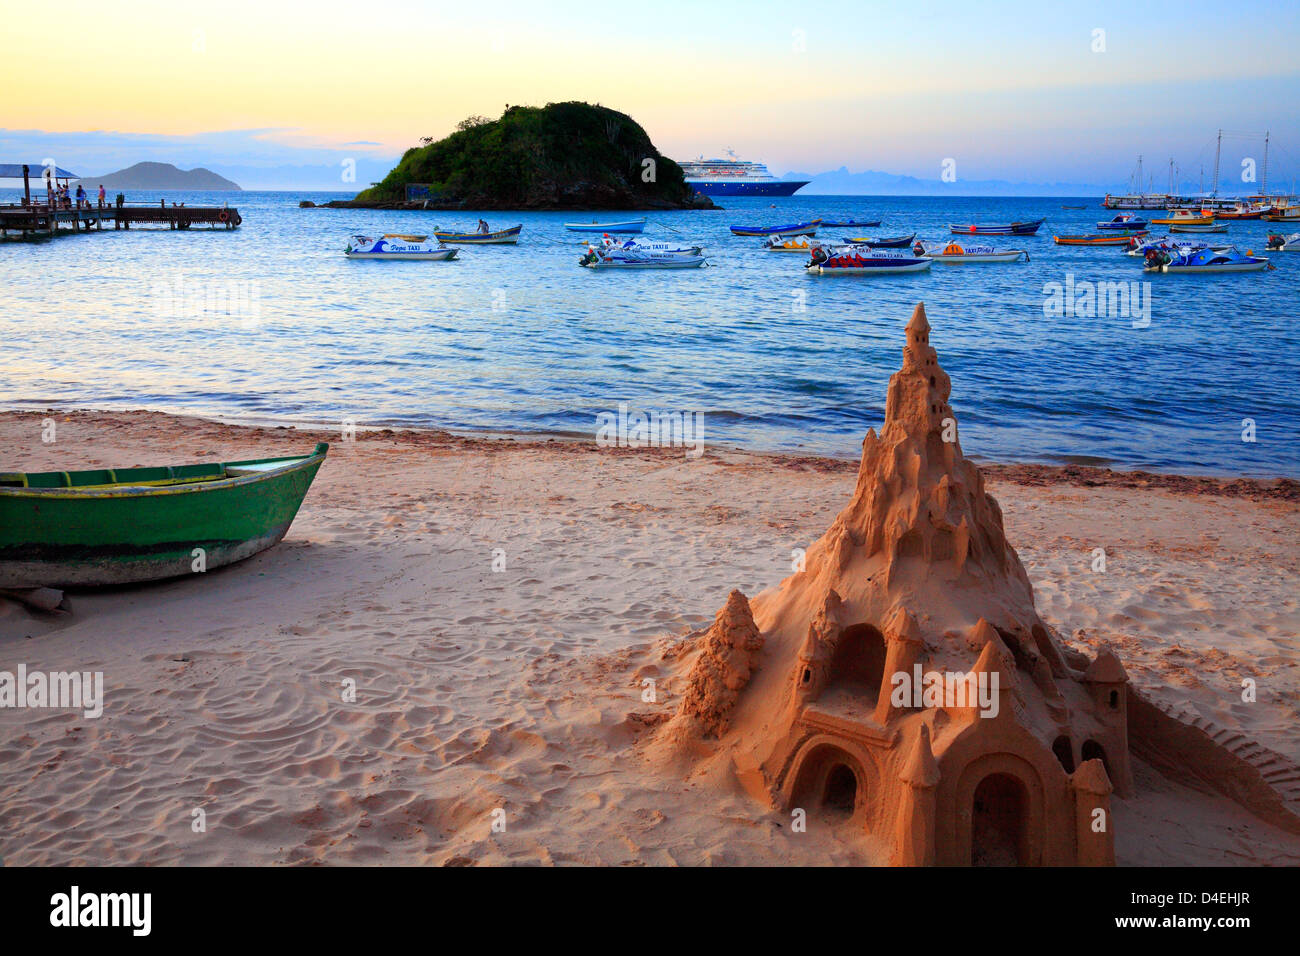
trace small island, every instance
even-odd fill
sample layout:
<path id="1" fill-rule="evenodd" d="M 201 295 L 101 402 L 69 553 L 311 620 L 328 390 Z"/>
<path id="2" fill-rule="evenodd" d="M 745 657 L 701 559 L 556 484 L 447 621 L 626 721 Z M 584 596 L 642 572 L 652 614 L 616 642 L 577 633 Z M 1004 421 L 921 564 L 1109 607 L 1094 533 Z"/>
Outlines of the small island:
<path id="1" fill-rule="evenodd" d="M 82 184 L 103 185 L 106 190 L 215 190 L 242 191 L 239 185 L 205 168 L 182 170 L 172 164 L 156 162 L 141 162 L 121 170 L 96 177 L 81 177 Z"/>
<path id="2" fill-rule="evenodd" d="M 638 210 L 715 208 L 709 199 L 696 193 L 686 183 L 680 166 L 657 150 L 642 127 L 623 112 L 581 102 L 563 102 L 538 107 L 509 106 L 497 121 L 475 116 L 461 122 L 454 133 L 435 142 L 431 136 L 407 151 L 386 178 L 351 200 L 337 200 L 322 205 L 337 208 L 473 210 Z"/>

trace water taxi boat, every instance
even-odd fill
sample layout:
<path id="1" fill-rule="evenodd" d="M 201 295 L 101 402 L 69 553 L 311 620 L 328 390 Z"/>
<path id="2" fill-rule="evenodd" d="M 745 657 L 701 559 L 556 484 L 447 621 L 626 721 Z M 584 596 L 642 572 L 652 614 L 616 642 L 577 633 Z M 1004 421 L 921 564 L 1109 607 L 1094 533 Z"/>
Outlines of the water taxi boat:
<path id="1" fill-rule="evenodd" d="M 707 261 L 703 255 L 697 255 L 613 249 L 592 246 L 579 261 L 580 265 L 597 270 L 689 269 L 703 267 Z"/>
<path id="2" fill-rule="evenodd" d="M 318 443 L 312 454 L 221 463 L 43 473 L 0 473 L 0 588 L 61 587 L 120 585 L 187 575 L 240 561 L 273 546 L 285 536 L 329 448 L 327 443 Z"/>
<path id="3" fill-rule="evenodd" d="M 1015 262 L 1023 256 L 1025 261 L 1029 261 L 1028 250 L 1008 249 L 997 249 L 991 246 L 963 246 L 955 241 L 946 243 L 925 243 L 919 242 L 912 248 L 915 256 L 928 258 L 937 263 L 958 265 L 969 264 Z"/>
<path id="4" fill-rule="evenodd" d="M 443 247 L 439 244 L 429 242 L 427 236 L 417 235 L 386 234 L 379 238 L 372 238 L 358 235 L 350 237 L 344 255 L 353 259 L 444 261 L 454 259 L 458 253 L 457 249 Z"/>
<path id="5" fill-rule="evenodd" d="M 812 220 L 812 221 L 768 227 L 762 226 L 731 226 L 730 230 L 734 236 L 759 237 L 775 236 L 779 237 L 802 236 L 814 236 L 822 220 Z"/>
<path id="6" fill-rule="evenodd" d="M 805 267 L 807 272 L 820 275 L 876 275 L 920 272 L 929 270 L 932 263 L 930 258 L 913 256 L 906 252 L 891 250 L 829 248 L 820 246 L 813 249 L 810 260 Z"/>
<path id="7" fill-rule="evenodd" d="M 765 250 L 773 252 L 804 253 L 810 253 L 812 247 L 816 244 L 816 240 L 808 237 L 796 237 L 784 238 L 777 236 L 770 236 L 764 244 Z"/>
<path id="8" fill-rule="evenodd" d="M 875 228 L 881 226 L 881 221 L 833 220 L 821 220 L 820 223 L 823 227 L 834 228 Z"/>
<path id="9" fill-rule="evenodd" d="M 1269 259 L 1241 253 L 1234 249 L 1220 251 L 1204 248 L 1175 251 L 1149 251 L 1145 258 L 1145 270 L 1169 273 L 1189 273 L 1193 272 L 1208 273 L 1246 272 L 1260 271 L 1269 268 Z"/>
<path id="10" fill-rule="evenodd" d="M 433 235 L 440 243 L 456 245 L 475 244 L 518 244 L 522 224 L 505 229 L 489 232 L 462 232 L 442 231 L 435 228 Z"/>
<path id="11" fill-rule="evenodd" d="M 665 240 L 650 240 L 639 238 L 617 240 L 605 235 L 599 244 L 604 249 L 610 251 L 620 251 L 634 253 L 640 252 L 645 253 L 700 256 L 704 247 L 699 245 L 684 246 Z"/>
<path id="12" fill-rule="evenodd" d="M 641 233 L 648 221 L 645 217 L 635 220 L 601 223 L 596 222 L 584 223 L 567 222 L 563 225 L 568 231 L 594 233 Z"/>
<path id="13" fill-rule="evenodd" d="M 1130 256 L 1144 256 L 1149 251 L 1163 251 L 1167 252 L 1184 251 L 1192 251 L 1205 248 L 1209 248 L 1219 252 L 1231 250 L 1231 245 L 1209 245 L 1189 240 L 1180 240 L 1174 239 L 1169 236 L 1161 236 L 1148 238 L 1132 237 L 1129 241 L 1129 247 L 1125 253 Z"/>
<path id="14" fill-rule="evenodd" d="M 1146 229 L 1132 232 L 1122 233 L 1054 236 L 1054 242 L 1059 245 L 1097 246 L 1126 245 L 1134 238 L 1147 235 Z"/>
<path id="15" fill-rule="evenodd" d="M 849 245 L 869 246 L 877 249 L 893 248 L 909 248 L 916 238 L 916 233 L 905 236 L 878 238 L 866 237 L 846 238 L 842 241 Z"/>
<path id="16" fill-rule="evenodd" d="M 994 235 L 1034 235 L 1045 221 L 1044 217 L 1037 220 L 1004 224 L 948 224 L 952 234 Z"/>
<path id="17" fill-rule="evenodd" d="M 1267 248 L 1272 251 L 1300 252 L 1300 233 L 1295 233 L 1284 236 L 1277 234 L 1269 234 L 1267 242 Z"/>
<path id="18" fill-rule="evenodd" d="M 1170 231 L 1180 233 L 1224 233 L 1228 231 L 1227 225 L 1219 224 L 1212 221 L 1210 224 L 1188 223 L 1178 223 L 1170 225 Z"/>
<path id="19" fill-rule="evenodd" d="M 1118 215 L 1108 221 L 1097 222 L 1096 225 L 1099 230 L 1131 230 L 1144 229 L 1149 225 L 1148 221 L 1140 217 L 1129 215 Z"/>

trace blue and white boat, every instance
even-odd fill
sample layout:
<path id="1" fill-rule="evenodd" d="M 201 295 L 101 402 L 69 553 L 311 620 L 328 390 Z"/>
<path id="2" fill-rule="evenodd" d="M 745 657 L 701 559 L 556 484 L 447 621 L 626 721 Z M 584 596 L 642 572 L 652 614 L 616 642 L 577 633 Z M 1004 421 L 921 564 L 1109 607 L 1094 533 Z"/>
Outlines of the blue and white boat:
<path id="1" fill-rule="evenodd" d="M 908 273 L 928 271 L 933 263 L 930 258 L 915 256 L 908 251 L 889 249 L 874 249 L 863 247 L 833 247 L 815 246 L 805 267 L 808 273 L 820 275 L 853 275 L 857 276 Z"/>
<path id="2" fill-rule="evenodd" d="M 822 219 L 821 226 L 829 228 L 875 228 L 881 226 L 881 221 L 877 220 L 873 221 L 857 220 L 826 220 Z"/>
<path id="3" fill-rule="evenodd" d="M 590 223 L 565 222 L 565 228 L 570 231 L 589 233 L 641 233 L 647 223 L 646 217 L 633 220 L 601 223 L 594 221 Z"/>
<path id="4" fill-rule="evenodd" d="M 353 259 L 445 261 L 455 259 L 459 250 L 428 241 L 428 235 L 385 234 L 378 238 L 355 235 L 349 238 L 345 251 L 346 256 Z"/>
<path id="5" fill-rule="evenodd" d="M 1157 271 L 1167 273 L 1202 273 L 1255 272 L 1269 268 L 1269 259 L 1243 254 L 1234 248 L 1225 251 L 1203 248 L 1171 251 L 1153 250 L 1147 253 L 1144 267 L 1146 271 Z"/>
<path id="6" fill-rule="evenodd" d="M 1148 220 L 1133 215 L 1117 215 L 1112 220 L 1097 222 L 1096 225 L 1099 230 L 1139 230 L 1147 228 L 1149 224 Z"/>
<path id="7" fill-rule="evenodd" d="M 579 265 L 598 270 L 690 269 L 704 266 L 707 261 L 704 256 L 696 254 L 641 250 L 631 250 L 614 247 L 591 245 L 579 261 Z"/>
<path id="8" fill-rule="evenodd" d="M 695 160 L 677 161 L 682 170 L 687 184 L 700 194 L 708 196 L 752 196 L 779 197 L 790 196 L 809 182 L 805 180 L 782 180 L 772 176 L 764 165 L 738 159 L 732 151 L 728 150 L 729 159 L 706 159 L 702 156 Z"/>
<path id="9" fill-rule="evenodd" d="M 950 232 L 954 234 L 989 235 L 1034 235 L 1045 221 L 1045 217 L 1036 220 L 1003 224 L 949 224 Z"/>
<path id="10" fill-rule="evenodd" d="M 599 244 L 606 250 L 612 252 L 649 253 L 700 256 L 703 251 L 703 246 L 697 245 L 687 245 L 665 240 L 655 240 L 640 238 L 631 238 L 624 240 L 618 240 L 605 236 Z"/>
<path id="11" fill-rule="evenodd" d="M 1192 251 L 1207 248 L 1222 252 L 1232 249 L 1231 245 L 1208 245 L 1204 243 L 1191 240 L 1180 240 L 1167 235 L 1156 237 L 1131 237 L 1126 255 L 1144 257 L 1149 251 L 1174 252 Z"/>
<path id="12" fill-rule="evenodd" d="M 730 231 L 736 236 L 755 237 L 766 237 L 771 236 L 784 237 L 806 235 L 810 236 L 815 235 L 821 220 L 773 226 L 758 226 L 734 225 L 730 227 Z"/>

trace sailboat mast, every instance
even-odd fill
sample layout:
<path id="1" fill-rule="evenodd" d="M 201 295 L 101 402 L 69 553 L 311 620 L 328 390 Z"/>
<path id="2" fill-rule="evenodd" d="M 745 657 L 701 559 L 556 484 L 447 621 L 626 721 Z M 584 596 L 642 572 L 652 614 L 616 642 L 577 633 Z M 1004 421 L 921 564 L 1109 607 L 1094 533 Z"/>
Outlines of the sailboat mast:
<path id="1" fill-rule="evenodd" d="M 1265 136 L 1262 175 L 1261 194 L 1267 195 L 1268 158 L 1269 135 L 1269 131 L 1266 130 Z"/>
<path id="2" fill-rule="evenodd" d="M 1218 140 L 1216 148 L 1216 158 L 1214 172 L 1214 179 L 1212 189 L 1214 197 L 1217 197 L 1217 191 L 1219 182 L 1220 166 L 1221 145 L 1222 141 L 1222 129 L 1218 130 Z"/>

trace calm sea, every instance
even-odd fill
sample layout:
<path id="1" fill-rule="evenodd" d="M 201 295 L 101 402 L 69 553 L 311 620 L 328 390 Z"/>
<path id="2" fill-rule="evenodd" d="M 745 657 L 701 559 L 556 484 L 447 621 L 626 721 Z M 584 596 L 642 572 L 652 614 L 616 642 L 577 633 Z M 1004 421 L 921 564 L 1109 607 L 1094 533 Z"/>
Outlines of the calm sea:
<path id="1" fill-rule="evenodd" d="M 298 209 L 299 199 L 329 200 L 328 193 L 164 194 L 193 205 L 236 202 L 245 220 L 240 231 L 111 231 L 44 242 L 0 244 L 0 406 L 147 408 L 240 420 L 408 425 L 470 430 L 594 434 L 597 414 L 620 407 L 704 413 L 706 440 L 754 448 L 855 456 L 866 428 L 880 425 L 888 377 L 900 364 L 904 326 L 916 301 L 925 301 L 941 361 L 951 376 L 964 450 L 986 460 L 1092 463 L 1184 472 L 1300 476 L 1297 301 L 1300 255 L 1278 253 L 1271 273 L 1209 276 L 1148 275 L 1121 250 L 1056 247 L 1051 234 L 1089 232 L 1106 214 L 1095 199 L 810 197 L 723 200 L 725 211 L 652 213 L 646 235 L 705 244 L 711 267 L 697 271 L 608 273 L 579 268 L 579 238 L 561 223 L 591 217 L 560 213 L 485 214 L 493 228 L 523 223 L 520 246 L 465 248 L 453 263 L 355 262 L 341 254 L 347 235 L 473 227 L 478 214 Z M 945 238 L 948 222 L 1049 219 L 1038 237 L 998 237 L 979 241 L 1029 249 L 1028 264 L 949 267 L 898 277 L 820 278 L 803 274 L 801 256 L 763 252 L 760 240 L 732 238 L 728 225 L 781 223 L 816 217 L 883 220 L 873 234 Z M 1150 317 L 1109 314 L 1107 307 L 1045 312 L 1049 283 L 1134 282 Z M 1228 240 L 1260 252 L 1271 223 L 1232 224 Z"/>

